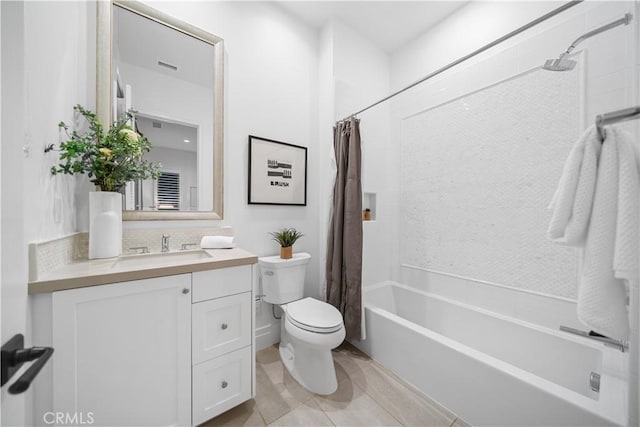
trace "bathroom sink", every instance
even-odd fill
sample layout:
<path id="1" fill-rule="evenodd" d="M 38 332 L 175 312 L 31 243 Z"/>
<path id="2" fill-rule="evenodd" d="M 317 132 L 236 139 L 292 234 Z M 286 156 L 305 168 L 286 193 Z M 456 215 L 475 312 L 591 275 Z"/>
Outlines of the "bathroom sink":
<path id="1" fill-rule="evenodd" d="M 178 251 L 162 253 L 142 254 L 120 256 L 115 262 L 113 267 L 130 267 L 163 266 L 169 264 L 181 264 L 195 261 L 204 260 L 212 258 L 210 254 L 203 250 L 191 250 L 187 251 Z"/>

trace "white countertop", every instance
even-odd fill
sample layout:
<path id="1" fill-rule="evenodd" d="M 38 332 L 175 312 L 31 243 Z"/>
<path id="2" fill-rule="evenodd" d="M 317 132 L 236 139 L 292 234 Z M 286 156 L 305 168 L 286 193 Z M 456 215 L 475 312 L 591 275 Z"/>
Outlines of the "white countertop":
<path id="1" fill-rule="evenodd" d="M 28 294 L 45 293 L 83 287 L 180 274 L 229 267 L 252 264 L 257 263 L 257 256 L 239 248 L 232 249 L 213 249 L 193 251 L 180 251 L 163 254 L 133 255 L 104 259 L 83 260 L 64 265 L 59 268 L 45 274 L 37 280 L 29 283 Z M 203 252 L 208 255 L 200 256 Z"/>

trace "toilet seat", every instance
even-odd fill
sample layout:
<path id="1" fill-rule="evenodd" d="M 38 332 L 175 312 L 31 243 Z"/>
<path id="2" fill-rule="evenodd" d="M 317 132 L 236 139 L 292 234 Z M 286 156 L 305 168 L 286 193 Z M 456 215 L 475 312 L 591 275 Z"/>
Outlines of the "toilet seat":
<path id="1" fill-rule="evenodd" d="M 287 318 L 291 324 L 301 329 L 312 332 L 321 333 L 333 333 L 343 328 L 343 319 L 341 314 L 336 308 L 329 304 L 309 297 L 286 304 Z"/>

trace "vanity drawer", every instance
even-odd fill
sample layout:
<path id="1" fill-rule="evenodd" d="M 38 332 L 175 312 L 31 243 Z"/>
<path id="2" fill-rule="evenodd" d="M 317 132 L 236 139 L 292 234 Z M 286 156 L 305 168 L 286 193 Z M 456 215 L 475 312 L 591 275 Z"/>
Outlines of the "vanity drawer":
<path id="1" fill-rule="evenodd" d="M 192 302 L 197 302 L 226 296 L 251 291 L 252 282 L 251 265 L 240 266 L 196 272 L 192 273 Z"/>
<path id="2" fill-rule="evenodd" d="M 209 361 L 204 362 L 193 367 L 193 384 L 192 417 L 193 425 L 197 425 L 251 398 L 252 394 L 252 377 L 251 347 L 249 346 Z"/>
<path id="3" fill-rule="evenodd" d="M 251 291 L 241 294 L 200 302 L 192 305 L 192 363 L 196 364 L 238 349 L 251 344 Z"/>

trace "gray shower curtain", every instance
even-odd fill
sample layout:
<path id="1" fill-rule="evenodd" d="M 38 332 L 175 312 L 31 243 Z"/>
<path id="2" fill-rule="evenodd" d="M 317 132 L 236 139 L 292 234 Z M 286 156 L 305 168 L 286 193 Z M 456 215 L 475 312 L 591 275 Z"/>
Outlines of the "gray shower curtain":
<path id="1" fill-rule="evenodd" d="M 361 340 L 361 290 L 362 268 L 362 242 L 363 238 L 362 225 L 361 155 L 359 119 L 352 118 L 336 123 L 334 130 L 334 148 L 337 170 L 334 188 L 331 222 L 328 238 L 326 270 L 327 283 L 326 288 L 327 301 L 338 309 L 343 314 L 347 339 Z"/>

